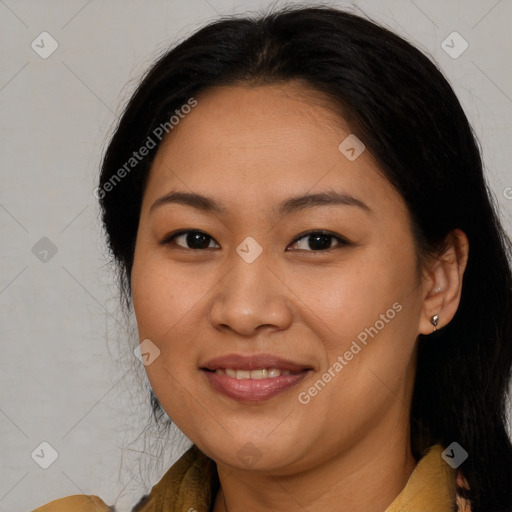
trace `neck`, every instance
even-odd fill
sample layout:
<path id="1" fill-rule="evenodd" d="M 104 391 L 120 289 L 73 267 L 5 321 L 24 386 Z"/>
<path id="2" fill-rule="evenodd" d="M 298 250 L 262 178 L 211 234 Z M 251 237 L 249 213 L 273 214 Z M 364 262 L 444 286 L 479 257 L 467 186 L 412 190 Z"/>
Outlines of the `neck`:
<path id="1" fill-rule="evenodd" d="M 416 465 L 416 461 L 411 452 L 407 436 L 403 436 L 403 442 L 385 442 L 375 443 L 374 439 L 361 442 L 355 447 L 324 461 L 310 470 L 284 476 L 269 473 L 240 470 L 220 464 L 217 465 L 220 483 L 220 488 L 213 507 L 214 512 L 269 512 L 286 510 L 292 512 L 336 510 L 340 512 L 349 512 L 385 511 L 404 487 Z"/>

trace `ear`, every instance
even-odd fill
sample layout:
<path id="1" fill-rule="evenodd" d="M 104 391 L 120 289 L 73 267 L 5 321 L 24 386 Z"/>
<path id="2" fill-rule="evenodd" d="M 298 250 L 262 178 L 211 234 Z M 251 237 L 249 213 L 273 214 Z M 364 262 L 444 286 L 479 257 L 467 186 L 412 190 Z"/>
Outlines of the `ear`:
<path id="1" fill-rule="evenodd" d="M 431 321 L 434 314 L 439 316 L 437 327 L 438 330 L 449 323 L 454 316 L 459 306 L 462 288 L 463 276 L 467 263 L 469 251 L 469 245 L 467 237 L 461 229 L 455 229 L 446 236 L 446 248 L 442 254 L 434 259 L 425 275 L 423 285 L 425 292 L 418 329 L 418 334 L 430 334 L 435 330 Z"/>

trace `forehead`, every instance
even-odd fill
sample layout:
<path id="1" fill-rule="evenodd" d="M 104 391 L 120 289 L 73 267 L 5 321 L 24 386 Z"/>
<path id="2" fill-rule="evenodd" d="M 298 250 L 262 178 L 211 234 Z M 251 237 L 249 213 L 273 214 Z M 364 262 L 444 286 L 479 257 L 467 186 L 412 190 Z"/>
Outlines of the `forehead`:
<path id="1" fill-rule="evenodd" d="M 160 146 L 151 169 L 146 194 L 151 200 L 173 188 L 217 196 L 222 203 L 243 205 L 260 204 L 297 194 L 332 189 L 358 195 L 364 194 L 366 203 L 381 200 L 400 202 L 400 198 L 389 182 L 381 175 L 371 154 L 365 150 L 354 160 L 350 161 L 338 146 L 351 135 L 350 127 L 327 97 L 317 92 L 289 84 L 257 86 L 226 86 L 210 88 L 196 96 L 197 105 L 179 121 Z"/>
<path id="2" fill-rule="evenodd" d="M 318 92 L 302 88 L 294 84 L 260 86 L 224 86 L 214 87 L 201 92 L 197 98 L 198 105 L 172 130 L 163 146 L 188 145 L 186 140 L 192 137 L 203 144 L 197 150 L 215 150 L 216 155 L 226 157 L 225 153 L 235 149 L 250 151 L 255 147 L 259 148 L 262 159 L 266 156 L 265 150 L 275 153 L 278 148 L 283 158 L 292 159 L 293 154 L 318 157 L 317 152 L 311 150 L 318 146 L 319 138 L 324 139 L 329 131 L 337 138 L 343 133 L 350 133 L 350 129 L 344 119 L 337 115 L 335 107 L 329 99 Z M 280 155 L 273 154 L 274 159 Z"/>

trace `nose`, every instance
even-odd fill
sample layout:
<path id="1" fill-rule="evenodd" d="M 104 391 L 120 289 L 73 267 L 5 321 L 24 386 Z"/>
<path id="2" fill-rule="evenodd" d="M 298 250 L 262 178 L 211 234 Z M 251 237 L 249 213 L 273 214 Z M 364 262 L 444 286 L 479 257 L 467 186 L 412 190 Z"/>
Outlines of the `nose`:
<path id="1" fill-rule="evenodd" d="M 280 330 L 288 328 L 292 321 L 293 315 L 291 304 L 293 295 L 285 284 L 278 271 L 270 267 L 267 259 L 263 254 L 250 264 L 235 254 L 232 260 L 231 270 L 224 277 L 219 284 L 210 313 L 211 322 L 215 329 L 231 330 L 239 336 L 250 337 L 268 329 Z"/>

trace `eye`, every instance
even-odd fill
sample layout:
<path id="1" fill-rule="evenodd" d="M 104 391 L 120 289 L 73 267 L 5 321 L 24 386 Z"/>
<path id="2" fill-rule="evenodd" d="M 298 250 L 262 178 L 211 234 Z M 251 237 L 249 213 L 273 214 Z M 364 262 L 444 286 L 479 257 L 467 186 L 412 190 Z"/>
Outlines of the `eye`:
<path id="1" fill-rule="evenodd" d="M 327 251 L 338 246 L 346 246 L 351 244 L 347 240 L 340 236 L 323 231 L 313 231 L 299 235 L 294 241 L 293 244 L 299 245 L 298 250 L 306 250 L 310 249 L 314 252 Z M 334 239 L 338 242 L 333 248 L 331 244 L 332 239 Z M 308 241 L 306 242 L 299 242 L 303 239 Z"/>
<path id="2" fill-rule="evenodd" d="M 166 237 L 161 243 L 163 245 L 171 244 L 171 242 L 180 247 L 194 250 L 211 248 L 208 241 L 213 241 L 213 238 L 203 232 L 194 230 L 183 230 Z M 180 239 L 184 245 L 175 242 Z"/>
<path id="3" fill-rule="evenodd" d="M 340 236 L 323 231 L 312 231 L 299 235 L 292 243 L 292 245 L 298 245 L 298 250 L 305 250 L 311 252 L 327 251 L 338 246 L 346 246 L 351 244 L 347 240 Z M 196 250 L 202 250 L 216 247 L 209 244 L 215 240 L 210 236 L 203 232 L 195 230 L 183 230 L 169 235 L 160 244 L 165 245 L 173 244 L 185 249 Z M 331 243 L 334 238 L 338 243 L 333 247 Z M 307 242 L 300 242 L 303 240 L 307 240 Z M 181 243 L 177 242 L 181 239 Z M 217 248 L 221 247 L 217 244 Z"/>

